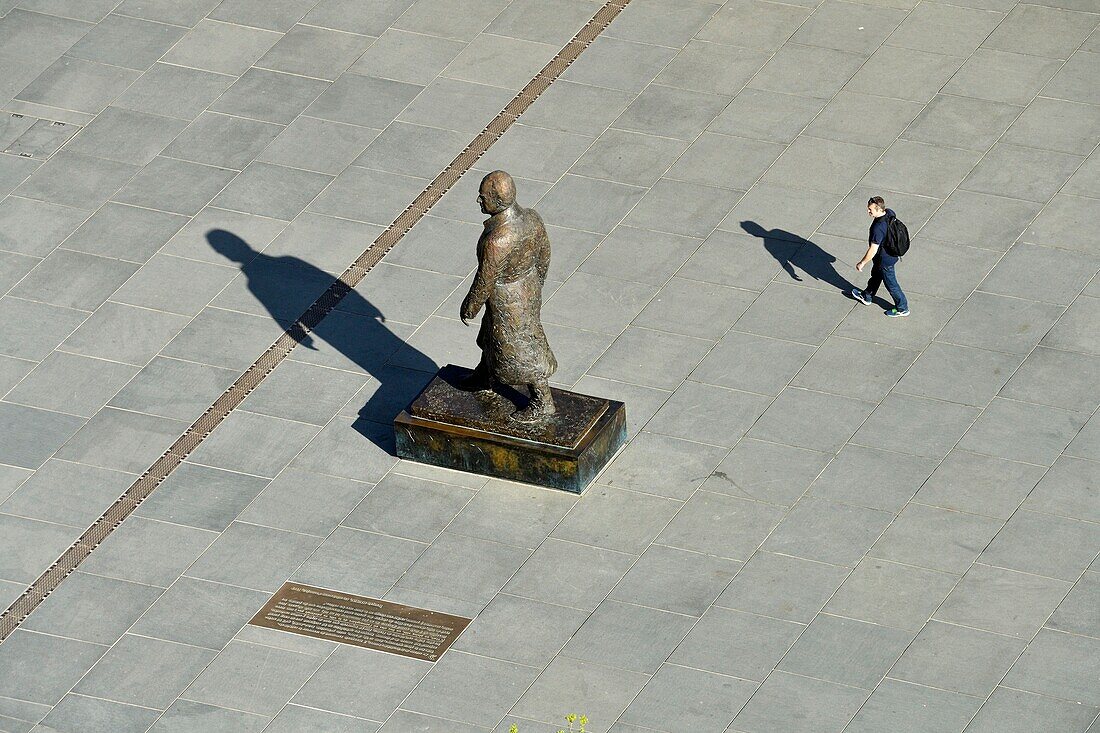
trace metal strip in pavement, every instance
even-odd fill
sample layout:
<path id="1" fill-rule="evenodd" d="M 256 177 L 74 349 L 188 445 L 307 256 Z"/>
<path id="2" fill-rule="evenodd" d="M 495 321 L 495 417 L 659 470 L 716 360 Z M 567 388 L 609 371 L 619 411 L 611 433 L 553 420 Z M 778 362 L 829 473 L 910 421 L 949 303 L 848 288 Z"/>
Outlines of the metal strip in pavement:
<path id="1" fill-rule="evenodd" d="M 106 539 L 185 459 L 286 357 L 443 196 L 605 29 L 632 0 L 609 0 L 561 50 L 412 202 L 336 280 L 203 414 L 157 461 L 153 463 L 110 508 L 0 615 L 0 643 L 12 634 L 34 609 Z"/>

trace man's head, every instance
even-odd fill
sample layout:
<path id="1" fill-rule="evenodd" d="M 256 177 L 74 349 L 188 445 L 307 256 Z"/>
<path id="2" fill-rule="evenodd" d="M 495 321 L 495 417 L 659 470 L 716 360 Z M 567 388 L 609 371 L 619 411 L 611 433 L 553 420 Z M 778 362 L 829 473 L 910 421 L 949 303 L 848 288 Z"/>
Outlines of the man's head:
<path id="1" fill-rule="evenodd" d="M 505 210 L 515 203 L 516 193 L 514 181 L 509 174 L 501 170 L 497 170 L 490 173 L 483 178 L 479 190 L 478 202 L 483 213 L 493 215 Z"/>
<path id="2" fill-rule="evenodd" d="M 886 211 L 885 202 L 882 196 L 874 196 L 869 199 L 867 206 L 868 213 L 870 217 L 875 218 L 885 215 Z"/>

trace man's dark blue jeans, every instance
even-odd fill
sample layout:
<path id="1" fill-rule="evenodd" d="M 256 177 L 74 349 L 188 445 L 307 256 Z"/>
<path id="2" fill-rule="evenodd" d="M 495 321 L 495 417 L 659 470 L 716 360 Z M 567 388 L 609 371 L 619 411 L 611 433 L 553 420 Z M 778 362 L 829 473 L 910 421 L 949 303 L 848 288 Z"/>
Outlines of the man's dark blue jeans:
<path id="1" fill-rule="evenodd" d="M 881 284 L 885 283 L 887 289 L 894 301 L 896 309 L 903 312 L 908 310 L 907 299 L 896 278 L 895 267 L 900 258 L 888 254 L 880 247 L 873 260 L 871 275 L 865 291 L 866 295 L 873 298 Z"/>

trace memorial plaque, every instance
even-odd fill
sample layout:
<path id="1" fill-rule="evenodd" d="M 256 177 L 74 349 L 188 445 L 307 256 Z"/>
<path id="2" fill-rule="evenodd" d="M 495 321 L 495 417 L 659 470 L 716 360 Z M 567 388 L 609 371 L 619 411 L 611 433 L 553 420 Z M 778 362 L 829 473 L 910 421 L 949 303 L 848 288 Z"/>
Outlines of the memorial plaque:
<path id="1" fill-rule="evenodd" d="M 254 625 L 344 643 L 428 661 L 436 661 L 470 623 L 470 619 L 371 598 L 293 583 L 285 583 L 248 623 Z"/>

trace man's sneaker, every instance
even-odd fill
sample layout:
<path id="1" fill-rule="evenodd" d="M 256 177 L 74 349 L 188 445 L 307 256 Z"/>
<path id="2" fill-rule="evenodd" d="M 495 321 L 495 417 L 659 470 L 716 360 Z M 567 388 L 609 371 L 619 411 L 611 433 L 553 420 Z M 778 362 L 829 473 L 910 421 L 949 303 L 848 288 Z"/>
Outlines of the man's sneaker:
<path id="1" fill-rule="evenodd" d="M 858 288 L 852 288 L 851 293 L 852 297 L 863 305 L 868 306 L 872 304 L 872 298 L 868 297 L 864 291 Z"/>
<path id="2" fill-rule="evenodd" d="M 898 310 L 897 308 L 893 308 L 885 312 L 885 316 L 893 318 L 910 316 L 910 312 L 908 309 L 904 310 Z"/>

